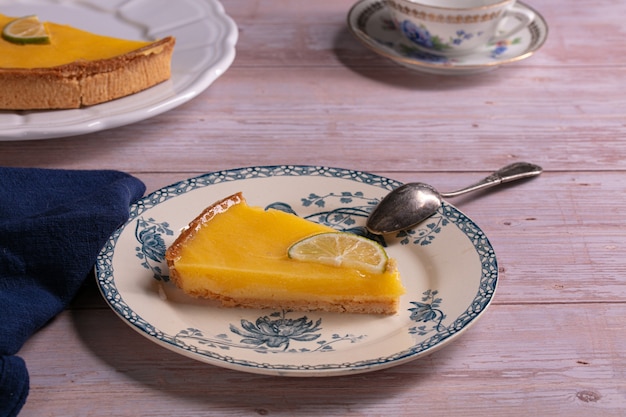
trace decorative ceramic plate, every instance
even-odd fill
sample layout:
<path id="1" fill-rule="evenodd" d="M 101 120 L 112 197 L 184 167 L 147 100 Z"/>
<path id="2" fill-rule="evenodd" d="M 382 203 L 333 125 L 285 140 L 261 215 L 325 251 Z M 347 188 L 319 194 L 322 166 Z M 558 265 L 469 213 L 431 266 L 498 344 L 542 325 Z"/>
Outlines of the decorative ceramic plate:
<path id="1" fill-rule="evenodd" d="M 172 58 L 172 74 L 170 80 L 136 94 L 101 104 L 79 109 L 42 111 L 0 111 L 0 141 L 55 138 L 89 133 L 137 122 L 157 115 L 172 109 L 196 97 L 225 72 L 234 60 L 238 32 L 235 23 L 226 15 L 222 6 L 217 0 L 76 0 L 72 1 L 32 0 L 17 2 L 10 0 L 0 0 L 0 13 L 11 16 L 38 15 L 40 19 L 66 24 L 100 34 L 130 39 L 154 40 L 170 35 L 175 36 L 177 41 Z"/>
<path id="2" fill-rule="evenodd" d="M 526 28 L 514 35 L 502 41 L 488 45 L 471 54 L 453 58 L 441 56 L 425 52 L 404 38 L 396 26 L 387 7 L 382 0 L 361 0 L 352 7 L 348 15 L 348 27 L 358 40 L 375 52 L 407 68 L 421 72 L 447 75 L 476 73 L 490 70 L 502 65 L 518 61 L 529 57 L 542 46 L 547 37 L 548 27 L 544 19 L 538 12 L 521 2 L 516 2 L 519 6 L 532 10 L 536 16 L 533 22 Z M 509 19 L 503 29 L 509 29 L 515 24 L 515 20 Z"/>
<path id="3" fill-rule="evenodd" d="M 211 173 L 174 184 L 153 193 L 131 206 L 129 221 L 113 235 L 102 250 L 96 264 L 96 279 L 101 292 L 113 310 L 131 327 L 157 344 L 189 357 L 218 366 L 255 373 L 291 376 L 326 376 L 365 372 L 398 365 L 430 353 L 452 341 L 478 319 L 490 303 L 496 288 L 498 273 L 496 257 L 487 237 L 474 222 L 451 205 L 445 203 L 438 212 L 416 228 L 387 238 L 386 243 L 388 255 L 397 259 L 401 276 L 407 292 L 401 299 L 399 313 L 393 316 L 224 308 L 211 301 L 189 297 L 169 282 L 165 251 L 182 229 L 208 205 L 241 190 L 250 205 L 278 208 L 341 230 L 364 233 L 365 219 L 370 211 L 385 194 L 401 184 L 393 180 L 367 173 L 334 168 L 302 166 L 269 166 L 236 169 Z"/>

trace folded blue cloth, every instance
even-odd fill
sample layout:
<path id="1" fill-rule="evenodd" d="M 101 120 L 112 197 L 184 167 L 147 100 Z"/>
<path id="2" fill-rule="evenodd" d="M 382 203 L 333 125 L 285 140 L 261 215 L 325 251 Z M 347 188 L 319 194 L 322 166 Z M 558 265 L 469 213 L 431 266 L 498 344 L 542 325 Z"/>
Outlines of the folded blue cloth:
<path id="1" fill-rule="evenodd" d="M 25 402 L 29 388 L 28 372 L 24 361 L 15 355 L 29 337 L 68 305 L 92 269 L 98 254 L 110 235 L 129 218 L 129 205 L 143 195 L 145 187 L 141 181 L 125 173 L 107 170 L 94 171 L 60 170 L 0 167 L 0 416 L 16 416 Z"/>

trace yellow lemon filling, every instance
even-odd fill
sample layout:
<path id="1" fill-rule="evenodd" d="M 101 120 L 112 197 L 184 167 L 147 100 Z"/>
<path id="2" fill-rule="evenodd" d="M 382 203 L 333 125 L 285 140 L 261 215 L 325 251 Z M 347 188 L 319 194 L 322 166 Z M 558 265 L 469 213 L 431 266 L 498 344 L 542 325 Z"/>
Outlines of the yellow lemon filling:
<path id="1" fill-rule="evenodd" d="M 63 65 L 78 61 L 91 61 L 112 58 L 141 48 L 150 44 L 151 42 L 127 40 L 98 35 L 68 26 L 45 21 L 46 28 L 50 38 L 50 43 L 44 44 L 31 44 L 21 45 L 10 42 L 0 37 L 0 68 L 19 68 L 23 69 L 46 68 Z M 15 19 L 15 17 L 10 17 L 0 14 L 0 29 Z"/>
<path id="2" fill-rule="evenodd" d="M 260 307 L 292 307 L 305 310 L 316 310 L 388 313 L 395 312 L 399 296 L 404 293 L 395 261 L 390 258 L 386 269 L 379 273 L 362 270 L 352 267 L 336 266 L 290 259 L 288 249 L 295 243 L 307 237 L 320 233 L 335 232 L 332 228 L 305 220 L 295 215 L 277 210 L 248 206 L 240 194 L 225 200 L 201 214 L 168 250 L 167 257 L 173 281 L 184 291 L 193 295 L 220 299 L 227 304 Z M 387 305 L 382 311 L 380 305 Z"/>

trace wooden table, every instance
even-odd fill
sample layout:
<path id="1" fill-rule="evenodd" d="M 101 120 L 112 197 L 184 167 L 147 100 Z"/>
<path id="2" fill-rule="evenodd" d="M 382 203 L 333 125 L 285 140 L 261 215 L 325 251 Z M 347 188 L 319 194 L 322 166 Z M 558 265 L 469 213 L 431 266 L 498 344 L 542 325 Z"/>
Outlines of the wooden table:
<path id="1" fill-rule="evenodd" d="M 32 388 L 22 416 L 380 415 L 467 416 L 626 416 L 626 48 L 623 25 L 626 2 L 610 1 L 557 0 L 531 3 L 546 19 L 551 30 L 546 44 L 531 58 L 482 74 L 456 77 L 424 75 L 407 70 L 365 48 L 347 31 L 346 18 L 351 1 L 319 0 L 315 2 L 224 0 L 225 9 L 240 27 L 237 56 L 231 68 L 199 97 L 163 115 L 128 126 L 76 137 L 0 143 L 0 165 L 76 169 L 110 168 L 130 172 L 145 182 L 149 192 L 176 181 L 210 171 L 254 165 L 317 164 L 367 171 L 404 181 L 421 180 L 446 190 L 464 185 L 509 162 L 527 160 L 545 167 L 542 177 L 478 197 L 458 198 L 452 201 L 487 233 L 498 255 L 501 282 L 493 304 L 480 321 L 454 343 L 425 358 L 382 371 L 334 378 L 285 378 L 248 374 L 203 364 L 161 348 L 133 331 L 108 308 L 91 279 L 70 307 L 29 340 L 19 354 L 28 362 Z"/>

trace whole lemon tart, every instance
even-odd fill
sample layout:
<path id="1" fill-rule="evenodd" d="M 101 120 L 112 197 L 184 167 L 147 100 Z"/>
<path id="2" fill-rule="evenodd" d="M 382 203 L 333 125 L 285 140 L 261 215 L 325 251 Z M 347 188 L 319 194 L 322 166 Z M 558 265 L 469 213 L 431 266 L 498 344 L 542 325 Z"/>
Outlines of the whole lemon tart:
<path id="1" fill-rule="evenodd" d="M 61 109 L 77 108 L 102 103 L 142 91 L 170 78 L 171 57 L 175 43 L 174 38 L 168 37 L 152 42 L 127 40 L 98 35 L 69 26 L 44 21 L 47 42 L 21 43 L 3 36 L 0 40 L 0 109 L 10 110 Z M 0 28 L 6 28 L 18 19 L 0 14 Z"/>
<path id="2" fill-rule="evenodd" d="M 292 258 L 291 248 L 307 248 L 310 240 L 318 236 L 341 235 L 332 228 L 303 219 L 293 214 L 273 209 L 249 206 L 241 193 L 237 193 L 210 206 L 197 216 L 165 252 L 171 280 L 186 293 L 193 296 L 217 300 L 227 307 L 267 308 L 306 311 L 320 311 L 374 314 L 393 314 L 397 312 L 400 297 L 404 292 L 395 260 L 385 256 L 384 263 L 376 266 L 379 270 L 351 265 L 338 265 Z M 353 240 L 361 242 L 364 238 L 354 236 Z M 366 246 L 378 245 L 372 242 Z"/>

